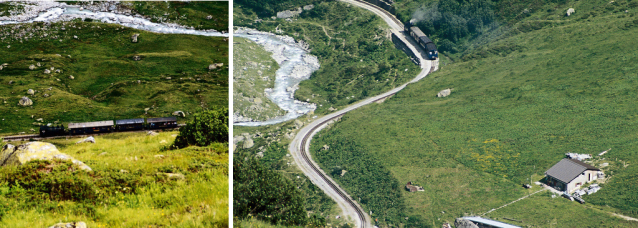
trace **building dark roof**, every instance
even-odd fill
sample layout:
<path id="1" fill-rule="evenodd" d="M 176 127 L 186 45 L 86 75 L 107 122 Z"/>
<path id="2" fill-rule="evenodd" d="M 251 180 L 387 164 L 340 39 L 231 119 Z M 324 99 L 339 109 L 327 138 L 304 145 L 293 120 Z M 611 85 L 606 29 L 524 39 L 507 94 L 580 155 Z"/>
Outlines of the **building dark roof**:
<path id="1" fill-rule="evenodd" d="M 128 119 L 116 120 L 116 124 L 118 125 L 129 124 L 143 124 L 144 122 L 144 118 L 138 118 L 136 119 Z"/>
<path id="2" fill-rule="evenodd" d="M 148 118 L 147 121 L 148 123 L 165 122 L 173 122 L 177 121 L 177 118 L 175 117 L 162 117 L 160 118 Z"/>
<path id="3" fill-rule="evenodd" d="M 489 227 L 508 228 L 519 228 L 521 227 L 517 226 L 502 222 L 494 220 L 483 218 L 476 216 L 472 217 L 461 217 L 464 219 L 471 221 L 475 223 L 479 223 L 485 225 L 486 225 Z M 478 227 L 482 227 L 484 226 L 480 226 Z"/>
<path id="4" fill-rule="evenodd" d="M 586 170 L 595 170 L 600 171 L 600 169 L 580 161 L 573 159 L 569 159 L 565 158 L 550 168 L 546 173 L 547 175 L 559 180 L 564 183 L 568 183 L 577 177 Z"/>

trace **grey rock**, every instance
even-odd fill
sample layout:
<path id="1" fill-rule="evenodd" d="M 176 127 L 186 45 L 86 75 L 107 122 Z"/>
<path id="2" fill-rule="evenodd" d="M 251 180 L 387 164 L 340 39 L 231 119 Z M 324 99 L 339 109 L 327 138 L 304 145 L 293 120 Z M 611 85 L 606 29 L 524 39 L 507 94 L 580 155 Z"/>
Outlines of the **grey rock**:
<path id="1" fill-rule="evenodd" d="M 213 18 L 212 15 L 208 15 L 206 18 L 207 20 L 211 20 Z"/>
<path id="2" fill-rule="evenodd" d="M 243 144 L 243 148 L 245 149 L 252 148 L 254 146 L 254 142 L 253 142 L 252 138 L 246 138 Z"/>
<path id="3" fill-rule="evenodd" d="M 34 66 L 33 64 L 29 66 L 29 68 L 30 70 L 34 70 L 36 68 L 35 65 Z"/>
<path id="4" fill-rule="evenodd" d="M 570 16 L 571 14 L 575 13 L 575 10 L 573 8 L 569 8 L 566 13 L 566 16 Z"/>
<path id="5" fill-rule="evenodd" d="M 454 223 L 454 226 L 457 228 L 479 228 L 477 225 L 468 220 L 461 218 L 457 218 Z"/>
<path id="6" fill-rule="evenodd" d="M 176 111 L 172 113 L 172 115 L 177 116 L 186 117 L 186 114 L 182 111 Z"/>
<path id="7" fill-rule="evenodd" d="M 27 92 L 27 94 L 32 95 L 36 94 L 34 93 L 36 92 L 32 89 L 28 89 Z"/>
<path id="8" fill-rule="evenodd" d="M 77 142 L 76 143 L 76 144 L 85 143 L 96 143 L 96 142 L 93 136 L 89 136 L 91 137 L 88 137 L 84 139 Z"/>
<path id="9" fill-rule="evenodd" d="M 277 13 L 277 18 L 290 18 L 298 15 L 303 11 L 301 7 L 299 7 L 295 10 L 289 10 L 278 12 Z"/>
<path id="10" fill-rule="evenodd" d="M 45 74 L 49 74 L 52 72 L 48 69 L 45 69 L 44 72 Z"/>
<path id="11" fill-rule="evenodd" d="M 183 174 L 177 173 L 157 173 L 158 176 L 162 176 L 167 178 L 169 180 L 185 180 L 185 176 Z"/>
<path id="12" fill-rule="evenodd" d="M 437 97 L 441 98 L 439 97 L 446 97 L 450 95 L 452 90 L 453 89 L 448 89 L 450 88 L 443 90 L 438 93 L 437 96 Z"/>
<path id="13" fill-rule="evenodd" d="M 27 97 L 22 97 L 19 101 L 18 105 L 19 104 L 21 106 L 29 106 L 33 105 L 33 101 Z"/>
<path id="14" fill-rule="evenodd" d="M 85 222 L 79 221 L 78 222 L 62 223 L 58 223 L 54 225 L 49 227 L 50 228 L 87 228 L 87 224 Z"/>
<path id="15" fill-rule="evenodd" d="M 70 74 L 69 79 L 74 80 L 74 76 L 72 74 L 71 76 Z"/>
<path id="16" fill-rule="evenodd" d="M 37 160 L 53 160 L 55 159 L 68 160 L 83 170 L 89 171 L 93 170 L 90 167 L 66 154 L 62 153 L 51 143 L 39 142 L 31 142 L 15 147 L 5 146 L 1 152 L 0 150 L 0 166 L 19 165 L 23 165 L 30 161 Z"/>
<path id="17" fill-rule="evenodd" d="M 132 43 L 137 43 L 138 42 L 138 38 L 140 34 L 135 34 L 130 38 L 132 39 Z"/>
<path id="18" fill-rule="evenodd" d="M 133 60 L 136 61 L 140 61 L 141 59 L 142 58 L 138 55 L 134 55 L 136 56 L 133 56 Z"/>
<path id="19" fill-rule="evenodd" d="M 314 5 L 310 4 L 311 5 L 307 5 L 303 7 L 303 10 L 310 10 L 314 8 Z"/>

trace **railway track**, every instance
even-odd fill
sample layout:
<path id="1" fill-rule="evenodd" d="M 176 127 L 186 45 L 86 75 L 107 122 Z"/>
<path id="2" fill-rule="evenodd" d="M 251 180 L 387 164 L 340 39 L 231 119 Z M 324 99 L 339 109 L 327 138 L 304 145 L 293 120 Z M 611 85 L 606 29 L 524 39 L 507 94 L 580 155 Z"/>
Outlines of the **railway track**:
<path id="1" fill-rule="evenodd" d="M 139 132 L 158 131 L 163 131 L 166 129 L 155 129 L 153 130 L 142 130 L 117 132 L 99 133 L 95 134 L 73 135 L 63 135 L 57 136 L 41 137 L 41 136 L 37 134 L 23 135 L 19 135 L 0 137 L 1 138 L 5 141 L 17 141 L 32 140 L 30 139 L 37 140 L 49 139 L 66 138 L 79 138 L 91 136 L 97 136 L 110 134 L 115 133 Z M 179 130 L 180 127 L 185 126 L 185 124 L 181 124 L 176 128 L 169 129 L 172 130 Z"/>
<path id="2" fill-rule="evenodd" d="M 301 143 L 302 147 L 300 148 L 302 157 L 310 166 L 310 168 L 320 176 L 329 186 L 331 188 L 352 207 L 354 208 L 359 218 L 363 228 L 368 228 L 369 221 L 367 221 L 367 217 L 363 211 L 363 209 L 357 204 L 344 192 L 329 178 L 313 163 L 310 157 L 309 153 L 304 145 L 308 145 L 308 141 L 312 138 L 313 133 L 317 132 L 321 127 L 329 122 L 341 117 L 346 114 L 344 113 L 322 121 L 317 125 L 310 129 L 310 134 L 306 134 L 303 138 Z M 397 93 L 395 92 L 383 96 L 373 100 L 372 102 L 376 102 L 387 98 Z"/>
<path id="3" fill-rule="evenodd" d="M 311 123 L 299 130 L 290 145 L 289 149 L 298 166 L 307 177 L 317 186 L 333 199 L 342 210 L 343 216 L 351 216 L 355 221 L 355 226 L 358 227 L 368 228 L 372 227 L 372 219 L 364 212 L 362 207 L 354 200 L 329 177 L 318 166 L 312 159 L 309 151 L 311 138 L 330 122 L 344 115 L 348 112 L 363 106 L 386 99 L 394 95 L 409 84 L 417 82 L 428 74 L 436 69 L 434 61 L 429 61 L 419 58 L 419 62 L 422 70 L 413 80 L 384 93 L 361 101 L 320 118 Z M 365 9 L 385 18 L 384 21 L 390 25 L 392 31 L 405 39 L 404 33 L 402 34 L 404 26 L 396 17 L 383 9 L 370 3 L 360 0 L 339 0 Z M 417 53 L 422 52 L 415 46 L 408 43 L 408 48 Z M 403 41 L 409 43 L 408 39 Z"/>

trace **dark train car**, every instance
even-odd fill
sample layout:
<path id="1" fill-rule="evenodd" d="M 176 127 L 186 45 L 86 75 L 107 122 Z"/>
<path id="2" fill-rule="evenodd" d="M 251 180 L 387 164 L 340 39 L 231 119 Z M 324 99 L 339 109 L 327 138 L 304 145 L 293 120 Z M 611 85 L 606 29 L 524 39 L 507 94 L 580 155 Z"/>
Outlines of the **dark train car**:
<path id="1" fill-rule="evenodd" d="M 160 118 L 149 118 L 148 117 L 147 122 L 149 129 L 158 129 L 173 128 L 177 127 L 177 118 L 175 117 L 162 117 Z"/>
<path id="2" fill-rule="evenodd" d="M 144 118 L 139 118 L 135 119 L 130 119 L 116 120 L 116 125 L 115 129 L 118 131 L 140 130 L 144 130 L 144 122 L 145 124 Z"/>
<path id="3" fill-rule="evenodd" d="M 56 136 L 65 135 L 65 129 L 63 125 L 53 126 L 46 126 L 42 125 L 44 126 L 40 126 L 39 135 L 42 137 L 47 137 Z"/>
<path id="4" fill-rule="evenodd" d="M 114 123 L 111 119 L 107 121 L 86 122 L 84 123 L 69 123 L 68 127 L 69 131 L 69 133 L 73 135 L 84 134 L 103 133 L 112 132 Z"/>
<path id="5" fill-rule="evenodd" d="M 405 25 L 406 32 L 408 32 L 426 52 L 427 56 L 428 59 L 435 60 L 438 58 L 438 51 L 435 45 L 418 27 L 410 25 L 412 24 L 410 23 L 409 23 Z"/>

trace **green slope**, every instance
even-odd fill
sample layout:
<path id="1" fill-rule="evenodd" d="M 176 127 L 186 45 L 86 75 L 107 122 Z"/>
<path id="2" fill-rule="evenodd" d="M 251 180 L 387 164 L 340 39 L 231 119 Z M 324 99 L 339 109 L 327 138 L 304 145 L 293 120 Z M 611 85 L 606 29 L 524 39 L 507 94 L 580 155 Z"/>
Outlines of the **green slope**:
<path id="1" fill-rule="evenodd" d="M 177 110 L 193 113 L 202 108 L 228 105 L 228 43 L 225 38 L 184 35 L 169 35 L 152 33 L 109 24 L 80 22 L 53 23 L 48 31 L 41 30 L 45 25 L 41 23 L 2 26 L 3 31 L 15 30 L 16 34 L 28 30 L 36 36 L 28 40 L 17 40 L 15 35 L 3 35 L 4 40 L 0 41 L 2 62 L 9 64 L 0 71 L 0 114 L 5 121 L 0 121 L 0 133 L 12 134 L 29 131 L 36 119 L 43 118 L 45 123 L 49 122 L 94 121 L 107 119 L 166 116 Z M 18 100 L 26 95 L 35 103 L 29 107 L 18 106 Z M 209 71 L 208 64 L 223 63 L 223 67 Z M 130 36 L 139 32 L 138 43 L 132 43 Z M 62 70 L 59 74 L 54 70 L 45 75 L 44 70 L 52 67 Z M 28 88 L 36 91 L 35 95 L 27 95 Z M 42 65 L 30 71 L 29 66 L 38 64 Z M 134 61 L 133 56 L 141 56 L 141 61 Z M 144 108 L 151 108 L 145 116 Z"/>
<path id="2" fill-rule="evenodd" d="M 380 220 L 382 225 L 405 223 L 404 217 L 436 227 L 459 216 L 483 213 L 528 194 L 520 185 L 532 180 L 539 181 L 546 170 L 570 152 L 594 154 L 612 148 L 603 158 L 611 165 L 604 169 L 610 178 L 599 192 L 584 199 L 589 203 L 584 205 L 551 198 L 546 193 L 521 201 L 487 216 L 507 222 L 503 217 L 522 220 L 518 225 L 547 227 L 551 226 L 570 227 L 577 223 L 579 227 L 611 226 L 620 227 L 637 227 L 637 223 L 614 218 L 608 211 L 638 218 L 638 202 L 636 188 L 636 165 L 637 105 L 636 100 L 638 49 L 638 21 L 632 12 L 625 13 L 624 8 L 631 8 L 631 1 L 620 1 L 616 3 L 575 1 L 562 5 L 576 8 L 577 14 L 565 18 L 563 9 L 542 10 L 513 24 L 507 37 L 473 50 L 455 62 L 442 58 L 442 68 L 418 83 L 411 85 L 384 103 L 371 105 L 347 114 L 332 128 L 321 132 L 313 142 L 312 148 L 321 166 L 357 198 L 361 197 L 365 209 L 390 213 L 371 215 Z M 425 186 L 426 192 L 407 193 L 402 186 L 409 180 Z M 436 98 L 437 91 L 453 87 L 453 93 L 447 98 Z M 387 180 L 371 190 L 364 188 L 370 180 Z M 397 210 L 390 202 L 405 204 L 405 209 Z M 333 171 L 342 169 L 349 171 L 342 177 Z M 330 145 L 329 151 L 321 151 L 322 145 Z M 572 216 L 585 213 L 592 216 Z M 383 188 L 392 194 L 382 193 Z"/>

